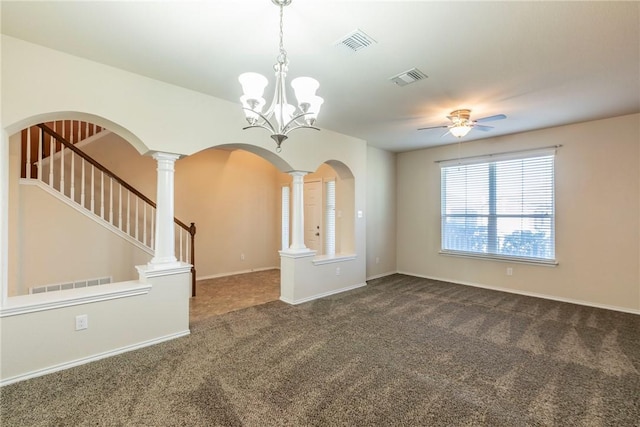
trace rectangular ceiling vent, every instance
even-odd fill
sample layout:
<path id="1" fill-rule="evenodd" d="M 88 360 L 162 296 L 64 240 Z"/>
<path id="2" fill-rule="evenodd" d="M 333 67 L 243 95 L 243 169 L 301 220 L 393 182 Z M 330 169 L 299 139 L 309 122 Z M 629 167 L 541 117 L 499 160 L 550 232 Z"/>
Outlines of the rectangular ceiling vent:
<path id="1" fill-rule="evenodd" d="M 392 82 L 399 86 L 405 86 L 414 82 L 428 78 L 428 76 L 421 71 L 416 68 L 411 68 L 413 69 L 408 70 L 390 78 Z"/>
<path id="2" fill-rule="evenodd" d="M 352 52 L 357 52 L 371 46 L 377 42 L 361 30 L 357 29 L 335 42 L 335 46 L 341 47 Z"/>

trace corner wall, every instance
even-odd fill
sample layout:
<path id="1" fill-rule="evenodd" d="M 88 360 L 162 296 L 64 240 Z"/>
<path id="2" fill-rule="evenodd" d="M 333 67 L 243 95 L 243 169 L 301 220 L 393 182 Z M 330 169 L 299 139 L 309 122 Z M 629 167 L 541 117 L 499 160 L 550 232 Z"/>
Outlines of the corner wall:
<path id="1" fill-rule="evenodd" d="M 379 277 L 397 272 L 396 235 L 396 154 L 368 146 L 367 153 L 367 273 L 367 279 Z"/>
<path id="2" fill-rule="evenodd" d="M 563 145 L 557 152 L 555 165 L 556 235 L 556 258 L 560 265 L 553 267 L 440 255 L 440 168 L 435 161 L 456 158 L 457 147 L 452 145 L 398 154 L 398 270 L 408 274 L 488 287 L 640 313 L 640 114 L 625 116 L 464 143 L 461 148 L 462 157 L 558 145 Z M 513 276 L 506 276 L 506 267 L 513 268 Z"/>

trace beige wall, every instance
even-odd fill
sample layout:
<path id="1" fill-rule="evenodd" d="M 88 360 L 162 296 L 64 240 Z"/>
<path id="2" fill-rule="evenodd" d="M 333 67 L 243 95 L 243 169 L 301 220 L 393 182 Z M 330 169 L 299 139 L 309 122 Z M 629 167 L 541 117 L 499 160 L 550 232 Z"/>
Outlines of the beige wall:
<path id="1" fill-rule="evenodd" d="M 398 270 L 405 273 L 459 282 L 500 288 L 517 292 L 530 293 L 591 304 L 638 311 L 640 305 L 640 114 L 571 125 L 466 143 L 461 146 L 461 157 L 562 144 L 556 155 L 556 255 L 559 265 L 555 267 L 510 263 L 439 255 L 440 243 L 440 181 L 438 161 L 457 157 L 457 147 L 453 145 L 398 154 Z M 506 267 L 513 267 L 513 276 L 506 276 Z"/>
<path id="2" fill-rule="evenodd" d="M 258 269 L 279 267 L 280 220 L 279 211 L 280 191 L 278 183 L 279 172 L 272 164 L 254 154 L 241 150 L 208 149 L 178 160 L 175 165 L 175 216 L 187 224 L 194 222 L 197 228 L 196 239 L 196 270 L 198 278 L 202 278 Z M 156 200 L 156 161 L 148 156 L 141 156 L 127 141 L 111 133 L 81 149 L 132 185 L 152 200 Z"/>
<path id="3" fill-rule="evenodd" d="M 396 257 L 396 154 L 368 146 L 367 156 L 367 278 L 377 277 L 397 272 Z"/>
<path id="4" fill-rule="evenodd" d="M 37 186 L 21 185 L 19 198 L 18 237 L 17 248 L 18 286 L 13 295 L 27 294 L 29 287 L 103 277 L 112 277 L 113 282 L 133 280 L 139 277 L 134 266 L 147 264 L 152 257 L 138 247 L 79 212 Z"/>

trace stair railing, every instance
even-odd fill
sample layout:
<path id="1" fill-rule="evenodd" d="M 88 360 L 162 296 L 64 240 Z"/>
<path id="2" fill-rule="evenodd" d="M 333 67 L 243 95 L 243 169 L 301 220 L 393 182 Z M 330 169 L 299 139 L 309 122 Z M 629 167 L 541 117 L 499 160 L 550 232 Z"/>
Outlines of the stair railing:
<path id="1" fill-rule="evenodd" d="M 154 250 L 156 204 L 151 200 L 97 161 L 76 147 L 64 137 L 44 124 L 37 124 L 40 130 L 36 149 L 32 146 L 34 142 L 29 129 L 23 145 L 23 177 L 30 179 L 38 179 L 91 212 L 148 248 Z M 187 225 L 178 219 L 174 218 L 178 260 L 192 264 L 191 276 L 192 296 L 196 294 L 195 248 L 195 240 L 196 227 L 194 223 Z M 68 171 L 64 162 L 68 162 Z"/>

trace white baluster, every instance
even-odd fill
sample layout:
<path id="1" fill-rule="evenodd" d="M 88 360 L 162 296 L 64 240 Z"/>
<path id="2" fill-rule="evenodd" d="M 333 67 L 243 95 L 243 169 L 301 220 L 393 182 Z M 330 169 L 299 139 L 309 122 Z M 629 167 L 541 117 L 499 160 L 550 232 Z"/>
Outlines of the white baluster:
<path id="1" fill-rule="evenodd" d="M 185 252 L 186 254 L 186 258 L 182 261 L 189 263 L 190 261 L 190 245 L 191 241 L 190 239 L 191 235 L 190 232 L 186 240 L 186 244 L 185 246 L 186 248 Z"/>
<path id="2" fill-rule="evenodd" d="M 80 195 L 81 201 L 80 203 L 84 209 L 85 207 L 85 162 L 83 158 L 81 158 L 81 193 Z"/>
<path id="3" fill-rule="evenodd" d="M 38 157 L 37 176 L 38 180 L 42 181 L 42 166 L 43 150 L 44 142 L 43 135 L 44 133 L 41 129 L 39 133 L 38 148 Z"/>
<path id="4" fill-rule="evenodd" d="M 179 254 L 179 258 L 182 262 L 183 258 L 183 228 L 181 227 L 179 227 L 179 247 L 180 245 Z"/>
<path id="5" fill-rule="evenodd" d="M 60 158 L 60 193 L 65 196 L 64 177 L 65 173 L 64 166 L 64 150 L 65 146 L 61 143 Z"/>
<path id="6" fill-rule="evenodd" d="M 123 230 L 122 223 L 122 186 L 120 183 L 119 188 L 119 194 L 118 213 L 118 226 L 120 230 Z"/>
<path id="7" fill-rule="evenodd" d="M 25 177 L 28 179 L 32 178 L 31 177 L 31 128 L 27 128 L 26 149 L 26 154 Z"/>
<path id="8" fill-rule="evenodd" d="M 111 177 L 109 178 L 110 182 L 109 199 L 110 202 L 109 205 L 109 223 L 113 224 L 113 178 Z"/>
<path id="9" fill-rule="evenodd" d="M 95 214 L 95 168 L 93 164 L 91 166 L 91 191 L 90 198 L 91 212 Z"/>
<path id="10" fill-rule="evenodd" d="M 50 141 L 49 170 L 49 186 L 53 187 L 53 182 L 54 180 L 53 175 L 53 171 L 54 163 L 53 158 L 55 151 L 54 138 L 50 136 Z"/>
<path id="11" fill-rule="evenodd" d="M 104 208 L 105 210 L 104 201 L 104 173 L 105 172 L 101 171 L 100 192 L 100 217 L 105 220 Z"/>
<path id="12" fill-rule="evenodd" d="M 88 138 L 89 136 L 89 123 L 87 122 L 85 122 L 85 138 Z"/>
<path id="13" fill-rule="evenodd" d="M 145 201 L 143 204 L 143 242 L 146 246 L 147 242 L 147 228 L 146 209 L 147 204 Z"/>
<path id="14" fill-rule="evenodd" d="M 80 142 L 82 140 L 81 133 L 81 122 L 79 121 L 77 121 L 77 132 L 76 143 Z"/>
<path id="15" fill-rule="evenodd" d="M 131 192 L 129 191 L 127 191 L 127 234 L 130 235 L 130 198 Z"/>
<path id="16" fill-rule="evenodd" d="M 154 239 L 155 235 L 155 209 L 151 207 L 151 218 L 150 235 L 151 233 L 150 242 L 150 246 L 151 248 L 155 248 L 154 243 L 155 243 Z"/>
<path id="17" fill-rule="evenodd" d="M 75 201 L 75 154 L 72 150 L 71 152 L 70 173 L 70 196 L 73 201 Z"/>
<path id="18" fill-rule="evenodd" d="M 135 201 L 135 239 L 139 241 L 139 214 L 138 210 L 139 200 L 138 196 L 136 196 Z"/>

